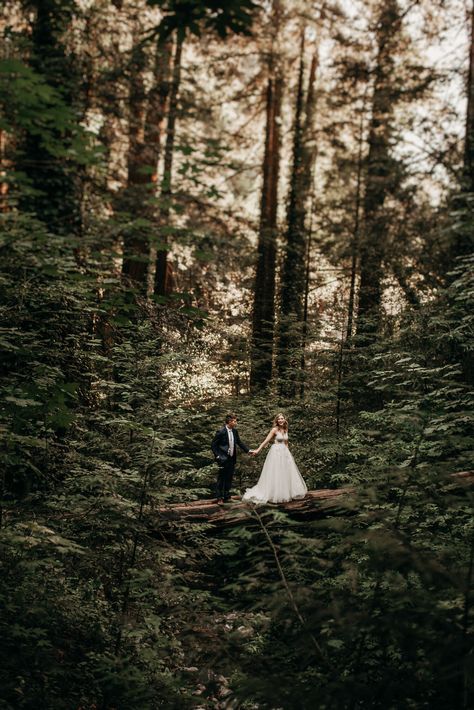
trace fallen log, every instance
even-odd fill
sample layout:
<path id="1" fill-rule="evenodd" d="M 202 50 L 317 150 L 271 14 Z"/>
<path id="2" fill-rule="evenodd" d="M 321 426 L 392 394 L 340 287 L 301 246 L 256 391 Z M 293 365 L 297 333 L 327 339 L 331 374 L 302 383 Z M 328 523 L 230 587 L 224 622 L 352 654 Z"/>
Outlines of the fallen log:
<path id="1" fill-rule="evenodd" d="M 260 513 L 264 509 L 282 510 L 292 517 L 307 519 L 315 519 L 324 517 L 328 515 L 349 515 L 357 512 L 349 503 L 350 496 L 357 491 L 353 486 L 336 489 L 324 489 L 308 491 L 305 498 L 277 504 L 256 504 L 242 501 L 241 496 L 233 496 L 228 503 L 220 504 L 214 499 L 203 499 L 185 502 L 173 503 L 158 508 L 156 512 L 160 522 L 184 521 L 193 522 L 203 522 L 221 526 L 238 524 L 251 519 L 255 509 Z M 453 480 L 453 486 L 471 485 L 474 481 L 474 471 L 453 472 L 450 476 Z"/>
<path id="2" fill-rule="evenodd" d="M 182 503 L 177 503 L 161 507 L 157 511 L 159 518 L 163 521 L 184 520 L 190 522 L 206 522 L 219 525 L 230 525 L 241 522 L 252 517 L 253 510 L 272 509 L 282 510 L 288 514 L 300 517 L 317 517 L 325 515 L 328 508 L 334 512 L 335 507 L 341 507 L 341 498 L 350 495 L 355 489 L 351 487 L 337 489 L 325 489 L 309 491 L 304 498 L 277 504 L 256 504 L 241 500 L 240 496 L 233 496 L 228 503 L 220 504 L 214 499 L 204 499 Z"/>

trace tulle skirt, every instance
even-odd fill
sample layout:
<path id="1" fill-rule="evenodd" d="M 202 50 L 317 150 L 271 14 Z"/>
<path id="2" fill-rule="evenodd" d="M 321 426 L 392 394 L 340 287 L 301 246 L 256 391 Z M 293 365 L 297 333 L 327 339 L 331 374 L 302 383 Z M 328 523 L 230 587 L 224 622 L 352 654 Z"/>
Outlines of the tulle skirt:
<path id="1" fill-rule="evenodd" d="M 274 503 L 285 502 L 295 499 L 304 498 L 307 492 L 307 487 L 290 451 L 284 443 L 274 443 L 271 447 L 265 460 L 259 480 L 255 486 L 246 490 L 241 500 L 259 503 L 270 502 Z"/>

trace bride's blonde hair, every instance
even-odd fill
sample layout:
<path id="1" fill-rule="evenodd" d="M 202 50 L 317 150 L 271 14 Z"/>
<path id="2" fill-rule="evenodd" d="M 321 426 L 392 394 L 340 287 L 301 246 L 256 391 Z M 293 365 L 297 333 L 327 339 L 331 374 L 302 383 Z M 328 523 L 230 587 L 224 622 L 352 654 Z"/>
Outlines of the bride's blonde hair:
<path id="1" fill-rule="evenodd" d="M 279 426 L 277 422 L 279 418 L 279 417 L 283 417 L 284 422 L 281 428 L 286 432 L 288 431 L 288 422 L 284 415 L 280 412 L 274 417 L 273 424 L 274 428 Z"/>

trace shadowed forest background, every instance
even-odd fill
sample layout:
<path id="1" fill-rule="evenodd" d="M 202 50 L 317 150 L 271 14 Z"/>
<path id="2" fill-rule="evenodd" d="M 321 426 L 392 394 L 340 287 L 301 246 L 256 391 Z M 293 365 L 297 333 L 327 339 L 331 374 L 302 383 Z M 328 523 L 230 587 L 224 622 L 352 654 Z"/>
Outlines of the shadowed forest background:
<path id="1" fill-rule="evenodd" d="M 155 708 L 465 710 L 474 704 L 473 602 L 474 530 L 473 515 L 474 247 L 474 17 L 471 0 L 4 0 L 0 10 L 0 304 L 2 465 L 0 499 L 0 709 L 151 710 Z M 172 504 L 209 498 L 216 474 L 209 443 L 229 410 L 238 413 L 240 436 L 252 448 L 263 440 L 278 410 L 289 418 L 290 447 L 310 490 L 351 488 L 332 508 L 317 507 L 298 517 L 279 507 L 248 508 L 237 521 L 187 520 L 165 514 Z M 235 493 L 255 483 L 264 460 L 239 456 Z"/>

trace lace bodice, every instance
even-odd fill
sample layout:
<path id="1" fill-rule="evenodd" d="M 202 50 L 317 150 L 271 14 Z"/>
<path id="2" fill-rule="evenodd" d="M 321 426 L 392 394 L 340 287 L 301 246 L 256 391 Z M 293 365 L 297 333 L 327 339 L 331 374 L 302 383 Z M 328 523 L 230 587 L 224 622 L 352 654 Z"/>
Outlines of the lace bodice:
<path id="1" fill-rule="evenodd" d="M 275 436 L 274 444 L 281 444 L 285 443 L 288 439 L 288 435 L 287 433 L 277 432 Z"/>

